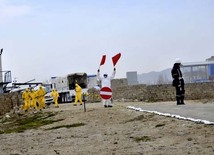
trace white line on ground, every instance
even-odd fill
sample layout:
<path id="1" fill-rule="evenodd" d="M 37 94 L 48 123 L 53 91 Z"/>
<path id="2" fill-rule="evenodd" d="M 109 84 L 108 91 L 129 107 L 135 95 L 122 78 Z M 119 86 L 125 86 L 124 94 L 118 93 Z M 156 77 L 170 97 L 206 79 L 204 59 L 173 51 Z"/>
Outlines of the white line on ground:
<path id="1" fill-rule="evenodd" d="M 167 113 L 163 113 L 156 111 L 144 110 L 140 108 L 137 108 L 133 106 L 127 106 L 127 109 L 131 109 L 136 111 L 145 112 L 152 113 L 164 116 L 175 118 L 185 120 L 187 120 L 199 123 L 203 123 L 209 125 L 214 125 L 214 122 L 211 122 L 207 120 L 197 119 L 192 118 L 188 117 L 184 117 L 179 115 Z"/>

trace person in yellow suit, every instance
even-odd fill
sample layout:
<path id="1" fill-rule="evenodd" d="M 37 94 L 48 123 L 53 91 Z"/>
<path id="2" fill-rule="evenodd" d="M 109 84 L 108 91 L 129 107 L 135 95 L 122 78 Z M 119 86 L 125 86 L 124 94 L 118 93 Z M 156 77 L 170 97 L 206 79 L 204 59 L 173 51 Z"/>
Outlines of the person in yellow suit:
<path id="1" fill-rule="evenodd" d="M 22 95 L 22 97 L 24 101 L 23 110 L 28 111 L 30 110 L 30 100 L 31 96 L 30 98 L 30 92 L 28 88 L 26 88 Z"/>
<path id="2" fill-rule="evenodd" d="M 37 98 L 39 105 L 40 112 L 42 109 L 45 109 L 45 96 L 46 92 L 42 86 L 40 84 L 39 88 L 36 93 L 37 93 Z"/>
<path id="3" fill-rule="evenodd" d="M 50 95 L 52 96 L 55 104 L 55 108 L 59 108 L 58 101 L 59 94 L 58 93 L 56 90 L 57 89 L 53 89 Z"/>
<path id="4" fill-rule="evenodd" d="M 35 89 L 31 89 L 30 95 L 31 99 L 31 107 L 33 107 L 37 112 L 38 108 L 36 103 L 37 101 L 37 93 L 33 90 Z"/>
<path id="5" fill-rule="evenodd" d="M 76 94 L 75 97 L 75 101 L 74 106 L 77 106 L 77 102 L 79 101 L 81 106 L 82 104 L 82 89 L 76 82 L 75 87 Z"/>

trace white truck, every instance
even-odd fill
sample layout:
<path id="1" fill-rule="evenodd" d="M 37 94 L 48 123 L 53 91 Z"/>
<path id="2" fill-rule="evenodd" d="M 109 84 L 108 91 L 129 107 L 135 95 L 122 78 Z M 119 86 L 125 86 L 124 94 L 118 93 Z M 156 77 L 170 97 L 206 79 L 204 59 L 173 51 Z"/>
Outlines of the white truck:
<path id="1" fill-rule="evenodd" d="M 66 75 L 68 76 L 62 77 L 52 77 L 50 81 L 52 86 L 52 88 L 54 88 L 58 91 L 59 95 L 59 103 L 61 103 L 74 102 L 75 98 L 75 93 L 76 95 L 75 88 L 75 83 L 78 83 L 82 89 L 83 91 L 83 93 L 87 93 L 87 90 L 90 88 L 96 87 L 97 83 L 97 76 L 95 75 L 88 75 L 85 73 L 75 73 L 71 74 Z"/>

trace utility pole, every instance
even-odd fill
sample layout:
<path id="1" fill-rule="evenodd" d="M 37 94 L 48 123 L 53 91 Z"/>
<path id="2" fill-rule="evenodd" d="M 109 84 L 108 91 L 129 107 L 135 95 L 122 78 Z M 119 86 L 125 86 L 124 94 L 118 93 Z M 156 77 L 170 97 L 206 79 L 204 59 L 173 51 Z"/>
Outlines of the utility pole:
<path id="1" fill-rule="evenodd" d="M 0 94 L 3 93 L 3 83 L 2 70 L 2 58 L 1 58 L 3 51 L 3 47 L 0 51 Z"/>

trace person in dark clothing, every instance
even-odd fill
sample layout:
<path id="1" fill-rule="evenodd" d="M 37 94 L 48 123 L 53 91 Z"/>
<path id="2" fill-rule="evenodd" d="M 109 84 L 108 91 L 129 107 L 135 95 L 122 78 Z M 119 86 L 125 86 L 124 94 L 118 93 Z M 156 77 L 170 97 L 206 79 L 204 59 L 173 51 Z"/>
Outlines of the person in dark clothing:
<path id="1" fill-rule="evenodd" d="M 184 83 L 184 79 L 182 77 L 182 73 L 180 69 L 181 62 L 180 59 L 177 58 L 171 71 L 172 76 L 173 80 L 173 86 L 175 87 L 176 91 L 176 95 L 177 105 L 184 105 L 184 98 L 185 94 Z"/>

